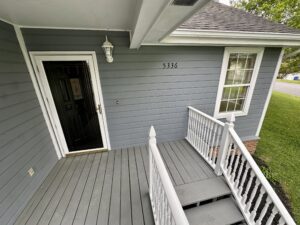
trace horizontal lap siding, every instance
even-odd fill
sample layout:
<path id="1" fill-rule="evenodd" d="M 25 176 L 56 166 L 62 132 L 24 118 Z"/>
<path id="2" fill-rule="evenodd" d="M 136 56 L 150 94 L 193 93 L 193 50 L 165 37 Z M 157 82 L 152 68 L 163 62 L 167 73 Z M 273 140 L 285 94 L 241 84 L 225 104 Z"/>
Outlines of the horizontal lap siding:
<path id="1" fill-rule="evenodd" d="M 187 106 L 192 105 L 209 114 L 213 114 L 218 86 L 224 49 L 223 47 L 144 46 L 137 50 L 130 50 L 128 34 L 124 32 L 115 32 L 56 30 L 30 29 L 22 29 L 28 51 L 96 51 L 108 124 L 112 148 L 117 148 L 142 144 L 146 143 L 150 125 L 155 125 L 159 142 L 184 138 L 186 134 L 187 124 Z M 253 103 L 250 108 L 249 120 L 245 117 L 237 119 L 237 129 L 245 136 L 255 136 L 256 129 L 243 128 L 248 122 L 251 127 L 253 123 L 257 127 L 270 82 L 273 69 L 272 59 L 276 60 L 278 50 L 266 49 L 267 60 L 261 64 L 266 66 L 257 80 L 263 84 L 256 87 L 259 96 L 253 96 Z M 111 65 L 106 62 L 101 46 L 107 34 L 114 47 L 113 53 L 114 61 Z M 162 62 L 178 62 L 178 69 L 162 69 Z"/>
<path id="2" fill-rule="evenodd" d="M 13 224 L 16 218 L 46 176 L 57 161 L 57 157 L 45 122 L 23 57 L 13 28 L 13 27 L 0 21 L 0 225 Z M 27 170 L 31 167 L 35 169 L 35 174 L 32 178 L 27 174 Z"/>

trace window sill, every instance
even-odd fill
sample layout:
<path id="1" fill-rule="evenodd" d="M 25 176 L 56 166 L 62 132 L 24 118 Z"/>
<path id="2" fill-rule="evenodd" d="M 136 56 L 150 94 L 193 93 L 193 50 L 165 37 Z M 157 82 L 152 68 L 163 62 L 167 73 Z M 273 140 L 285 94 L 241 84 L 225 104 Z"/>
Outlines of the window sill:
<path id="1" fill-rule="evenodd" d="M 218 119 L 226 118 L 233 114 L 234 114 L 235 117 L 245 116 L 248 115 L 248 112 L 242 111 L 235 111 L 237 112 L 233 112 L 219 113 L 214 116 L 214 117 Z"/>

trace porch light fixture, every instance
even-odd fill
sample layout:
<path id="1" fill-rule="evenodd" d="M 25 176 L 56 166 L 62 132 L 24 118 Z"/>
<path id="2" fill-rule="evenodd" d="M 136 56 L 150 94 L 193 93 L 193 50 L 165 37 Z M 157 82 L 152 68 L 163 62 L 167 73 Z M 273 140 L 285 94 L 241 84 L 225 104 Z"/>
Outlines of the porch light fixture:
<path id="1" fill-rule="evenodd" d="M 106 57 L 106 59 L 108 63 L 112 63 L 113 61 L 112 53 L 113 49 L 114 46 L 113 46 L 111 42 L 109 42 L 107 37 L 106 35 L 106 39 L 102 46 L 104 52 Z"/>

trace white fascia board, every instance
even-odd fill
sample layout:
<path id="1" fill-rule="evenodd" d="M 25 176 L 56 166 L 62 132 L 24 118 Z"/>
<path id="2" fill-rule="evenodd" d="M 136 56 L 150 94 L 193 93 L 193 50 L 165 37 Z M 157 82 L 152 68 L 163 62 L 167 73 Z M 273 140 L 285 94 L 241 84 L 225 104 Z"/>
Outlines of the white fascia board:
<path id="1" fill-rule="evenodd" d="M 135 15 L 132 34 L 131 38 L 130 47 L 132 49 L 136 49 L 140 47 L 146 35 L 157 19 L 163 11 L 168 5 L 170 1 L 171 0 L 142 0 L 144 1 L 138 0 L 137 3 L 136 15 Z"/>
<path id="2" fill-rule="evenodd" d="M 37 29 L 52 29 L 69 30 L 80 30 L 97 31 L 103 31 L 110 32 L 108 31 L 117 32 L 129 32 L 130 34 L 131 30 L 129 29 L 115 29 L 90 27 L 62 27 L 44 26 L 39 26 L 23 25 L 11 22 L 11 21 L 6 20 L 2 18 L 0 18 L 0 21 L 4 22 L 16 27 L 20 28 Z"/>
<path id="3" fill-rule="evenodd" d="M 173 0 L 169 0 L 169 2 L 157 18 L 145 37 L 143 41 L 143 43 L 151 42 L 155 43 L 156 41 L 157 43 L 165 37 L 167 36 L 179 27 L 182 23 L 188 19 L 198 11 L 207 3 L 210 1 L 208 0 L 198 0 L 194 5 L 190 6 L 186 6 L 176 5 L 172 4 Z"/>
<path id="4" fill-rule="evenodd" d="M 275 47 L 300 46 L 300 34 L 292 34 L 288 33 L 284 34 L 276 33 L 250 32 L 242 32 L 220 31 L 202 31 L 180 30 L 177 30 L 161 41 L 160 45 L 189 45 L 193 46 L 198 45 L 223 46 L 273 46 Z M 145 45 L 153 45 L 156 43 L 147 43 Z"/>

